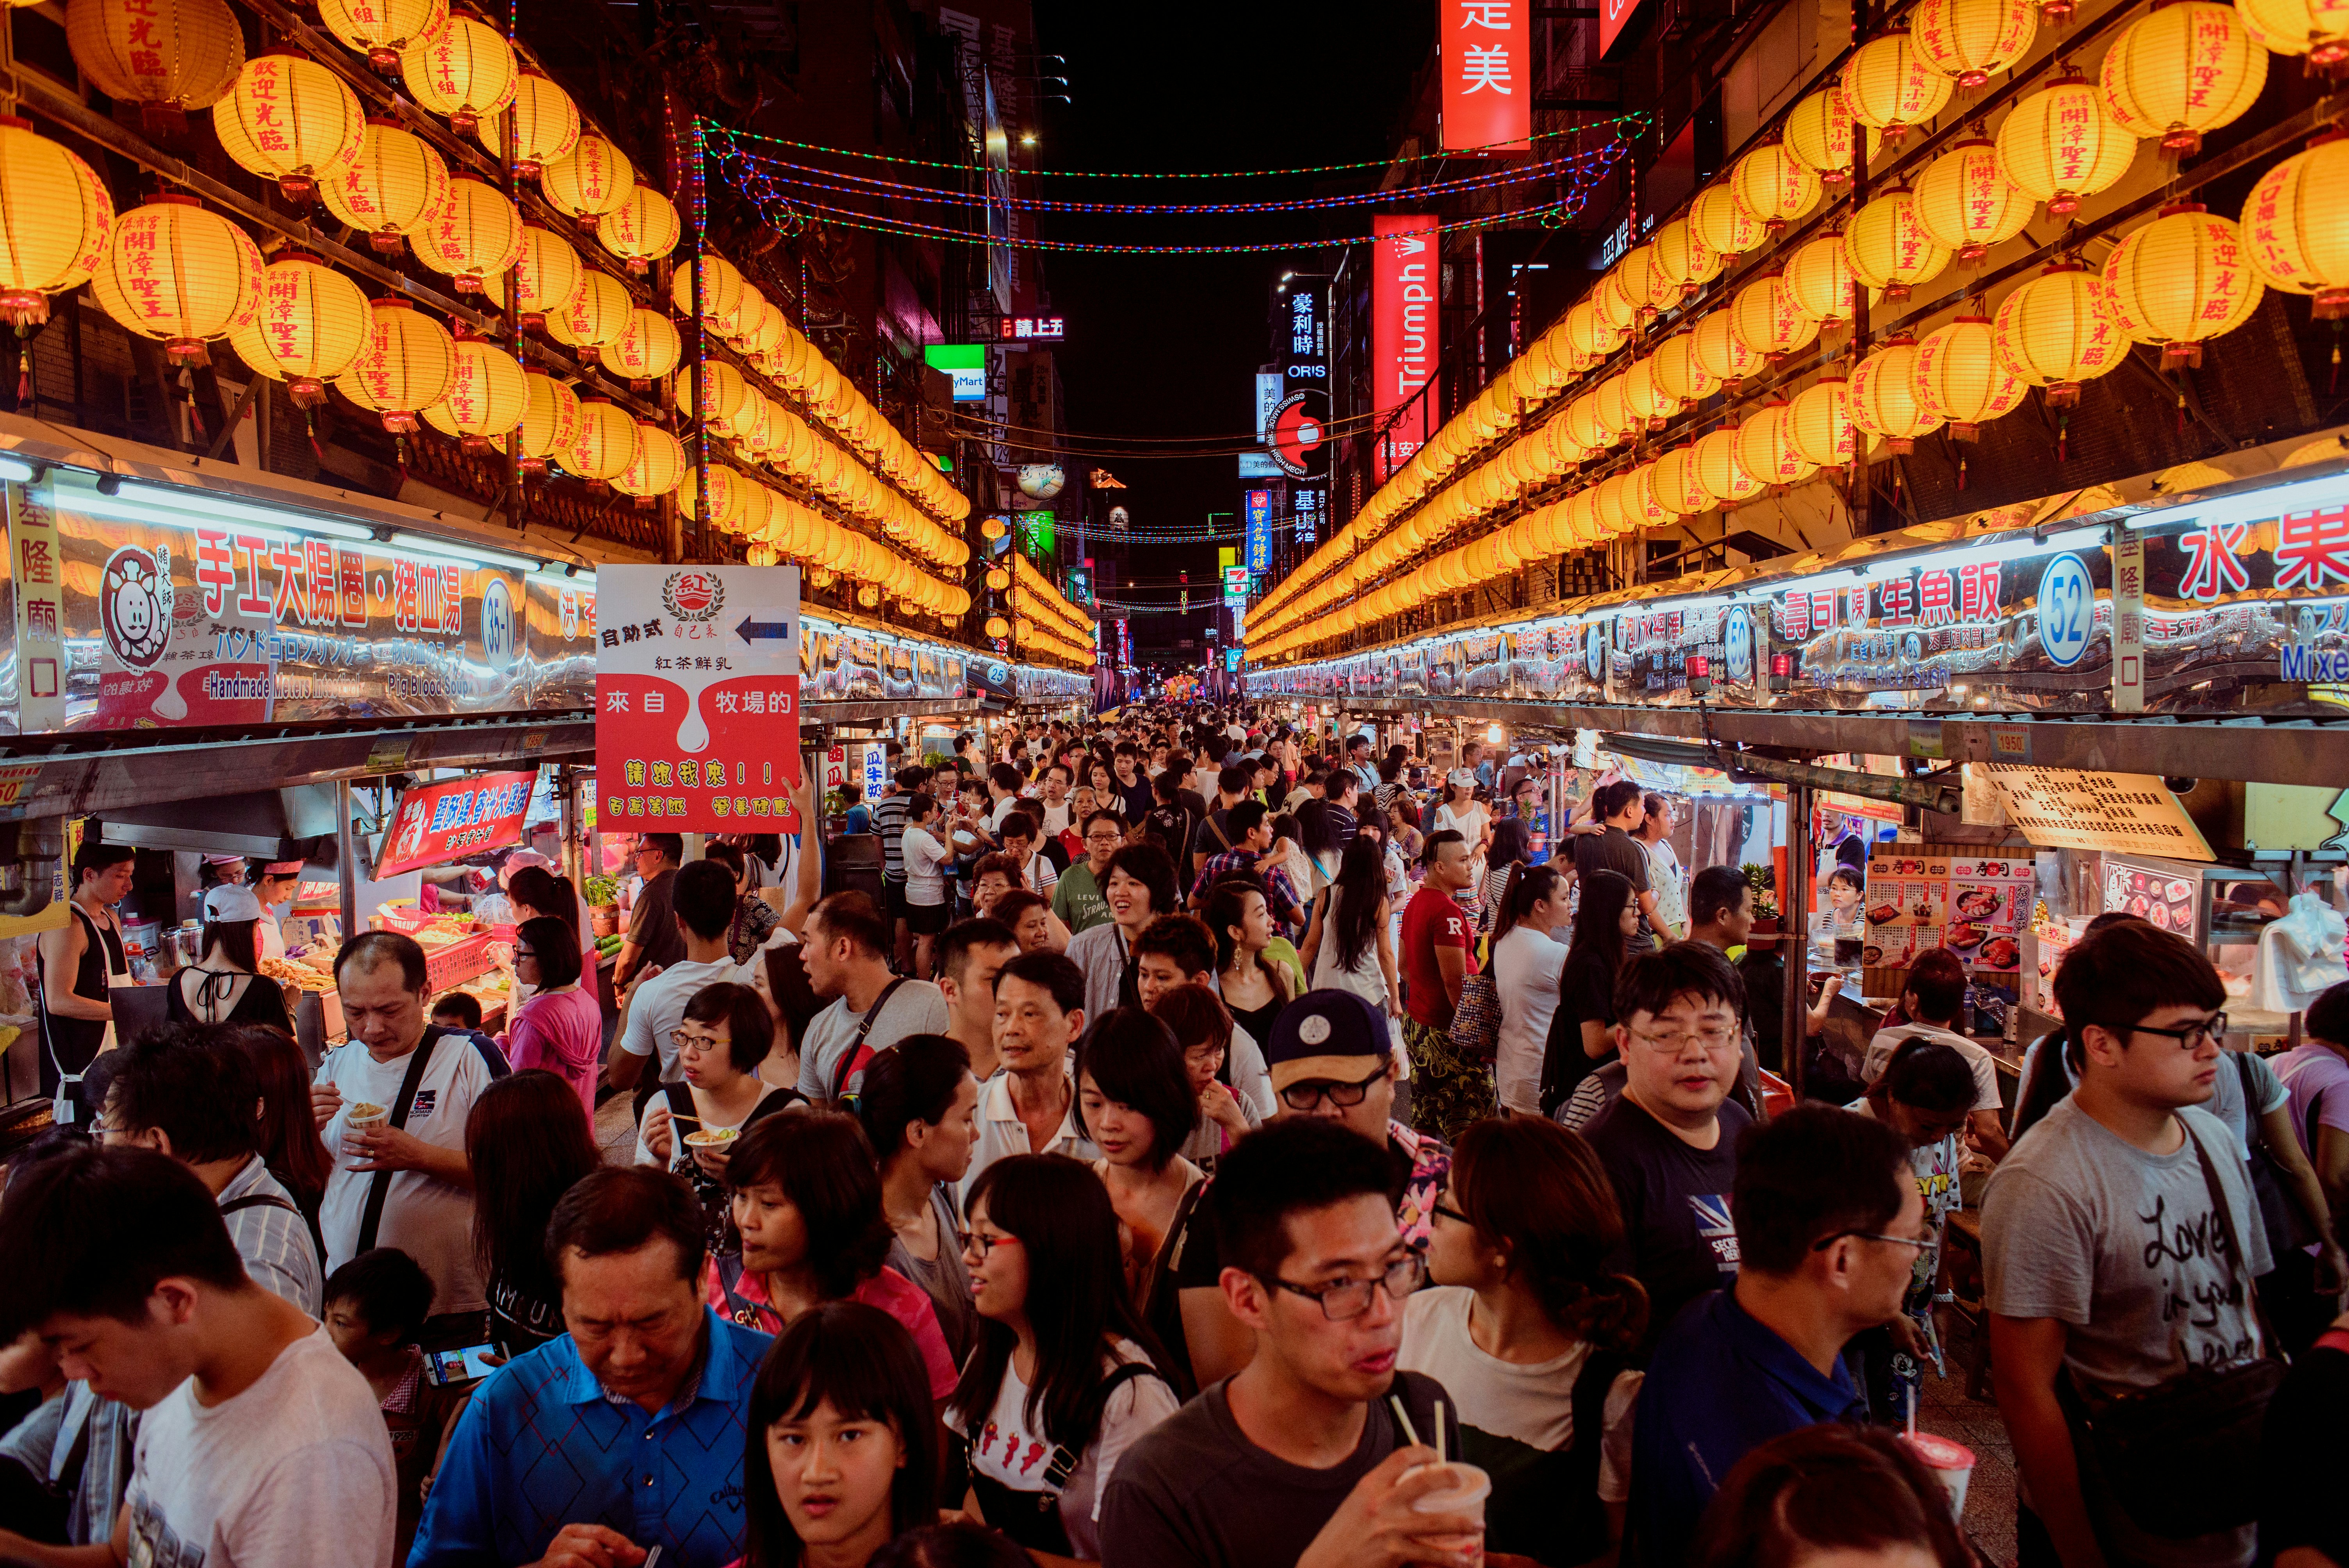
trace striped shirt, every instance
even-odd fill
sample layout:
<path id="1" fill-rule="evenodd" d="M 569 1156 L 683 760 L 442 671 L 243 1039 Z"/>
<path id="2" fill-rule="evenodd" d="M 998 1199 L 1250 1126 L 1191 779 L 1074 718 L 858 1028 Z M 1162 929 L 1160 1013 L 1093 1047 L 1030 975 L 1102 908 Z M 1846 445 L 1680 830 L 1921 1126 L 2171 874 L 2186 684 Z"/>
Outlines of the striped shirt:
<path id="1" fill-rule="evenodd" d="M 63 1394 L 46 1402 L 0 1439 L 0 1458 L 18 1461 L 30 1475 L 67 1498 L 67 1544 L 86 1545 L 109 1541 L 129 1482 L 135 1454 L 140 1413 L 120 1402 L 95 1397 L 85 1381 L 73 1381 Z M 74 1467 L 76 1447 L 85 1446 L 78 1471 Z"/>
<path id="2" fill-rule="evenodd" d="M 890 880 L 901 883 L 906 879 L 901 846 L 909 796 L 893 793 L 872 804 L 870 815 L 873 830 L 880 836 L 884 852 L 884 875 Z"/>
<path id="3" fill-rule="evenodd" d="M 218 1201 L 224 1211 L 243 1198 L 257 1200 L 222 1214 L 232 1240 L 252 1280 L 315 1317 L 323 1317 L 324 1278 L 308 1225 L 289 1192 L 270 1174 L 259 1155 L 254 1155 L 221 1191 Z M 286 1207 L 258 1200 L 265 1198 L 281 1200 Z"/>

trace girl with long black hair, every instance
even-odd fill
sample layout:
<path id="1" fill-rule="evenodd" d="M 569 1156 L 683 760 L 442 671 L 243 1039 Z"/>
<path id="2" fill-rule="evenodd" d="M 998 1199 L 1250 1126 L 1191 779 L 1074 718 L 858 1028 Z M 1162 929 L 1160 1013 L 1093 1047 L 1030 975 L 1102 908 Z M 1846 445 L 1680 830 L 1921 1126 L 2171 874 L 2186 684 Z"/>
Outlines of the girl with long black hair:
<path id="1" fill-rule="evenodd" d="M 1311 990 L 1335 988 L 1351 991 L 1386 1010 L 1391 1016 L 1400 1016 L 1401 1005 L 1389 885 L 1381 844 L 1368 835 L 1358 835 L 1340 858 L 1337 878 L 1316 900 L 1312 927 L 1300 952 L 1312 977 Z"/>
<path id="2" fill-rule="evenodd" d="M 527 1068 L 492 1081 L 476 1100 L 466 1122 L 466 1151 L 473 1172 L 474 1211 L 472 1234 L 491 1307 L 492 1338 L 510 1358 L 564 1334 L 559 1283 L 545 1257 L 544 1237 L 555 1203 L 578 1180 L 599 1168 L 602 1156 L 570 1085 L 552 1072 Z"/>
<path id="3" fill-rule="evenodd" d="M 1627 939 L 1637 932 L 1640 913 L 1630 881 L 1619 872 L 1598 869 L 1583 876 L 1567 959 L 1557 981 L 1559 998 L 1545 1044 L 1537 1103 L 1540 1115 L 1549 1116 L 1572 1095 L 1584 1078 L 1612 1055 L 1613 996 L 1616 978 L 1624 964 Z"/>
<path id="4" fill-rule="evenodd" d="M 1498 1103 L 1508 1112 L 1538 1116 L 1540 1084 L 1549 1031 L 1559 1003 L 1559 976 L 1568 954 L 1551 934 L 1569 919 L 1566 887 L 1561 873 L 1552 865 L 1512 865 L 1494 903 L 1495 924 L 1491 945 L 1491 968 L 1501 1011 L 1495 1068 Z"/>

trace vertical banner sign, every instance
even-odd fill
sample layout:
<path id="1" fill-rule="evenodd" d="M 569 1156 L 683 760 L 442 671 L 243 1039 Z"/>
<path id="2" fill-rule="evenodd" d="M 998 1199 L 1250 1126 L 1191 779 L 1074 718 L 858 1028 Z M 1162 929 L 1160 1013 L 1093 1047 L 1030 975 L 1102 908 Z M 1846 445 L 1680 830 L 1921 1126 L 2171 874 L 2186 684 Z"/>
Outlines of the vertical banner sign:
<path id="1" fill-rule="evenodd" d="M 1373 407 L 1382 437 L 1374 456 L 1374 479 L 1382 481 L 1414 455 L 1428 438 L 1428 398 L 1421 394 L 1438 364 L 1436 216 L 1381 214 L 1373 219 Z M 1409 410 L 1391 419 L 1392 413 L 1407 405 Z"/>
<path id="2" fill-rule="evenodd" d="M 1599 53 L 1602 57 L 1610 50 L 1629 22 L 1640 10 L 1644 0 L 1599 0 Z"/>
<path id="3" fill-rule="evenodd" d="M 380 882 L 406 872 L 520 842 L 539 773 L 533 769 L 475 775 L 414 787 L 402 793 L 390 831 L 386 834 L 374 875 Z"/>
<path id="4" fill-rule="evenodd" d="M 19 728 L 22 733 L 63 729 L 67 722 L 64 674 L 70 669 L 60 615 L 63 594 L 63 561 L 57 520 L 46 485 L 8 484 L 10 560 L 15 577 L 15 633 L 19 681 Z"/>
<path id="5" fill-rule="evenodd" d="M 1247 527 L 1247 566 L 1251 573 L 1261 573 L 1270 571 L 1272 499 L 1269 490 L 1252 490 L 1244 493 Z"/>
<path id="6" fill-rule="evenodd" d="M 1326 279 L 1298 279 L 1289 286 L 1288 331 L 1281 346 L 1280 367 L 1283 394 L 1271 423 L 1270 456 L 1284 474 L 1293 481 L 1289 487 L 1292 549 L 1305 550 L 1321 536 L 1327 502 L 1330 452 L 1326 426 L 1330 409 L 1329 284 Z"/>
<path id="7" fill-rule="evenodd" d="M 799 824 L 789 795 L 801 779 L 799 736 L 801 656 L 798 567 L 614 565 L 599 571 L 599 633 L 595 687 L 599 820 L 605 830 L 796 832 Z"/>
<path id="8" fill-rule="evenodd" d="M 2140 532 L 2125 527 L 2118 531 L 2114 557 L 2113 652 L 2112 678 L 2113 709 L 2117 712 L 2144 712 L 2146 698 L 2146 541 Z"/>
<path id="9" fill-rule="evenodd" d="M 1439 25 L 1443 77 L 1442 147 L 1444 151 L 1494 153 L 1525 151 L 1530 148 L 1532 80 L 1529 18 L 1532 0 L 1440 0 Z"/>

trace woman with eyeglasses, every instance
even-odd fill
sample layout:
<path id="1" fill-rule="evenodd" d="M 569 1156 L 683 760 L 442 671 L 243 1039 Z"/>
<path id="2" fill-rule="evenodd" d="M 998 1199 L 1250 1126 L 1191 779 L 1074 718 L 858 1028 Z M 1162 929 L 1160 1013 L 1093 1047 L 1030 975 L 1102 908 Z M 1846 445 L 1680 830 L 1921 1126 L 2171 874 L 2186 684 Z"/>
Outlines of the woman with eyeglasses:
<path id="1" fill-rule="evenodd" d="M 603 1045 L 602 1010 L 594 994 L 581 985 L 582 959 L 571 925 L 557 917 L 539 916 L 523 921 L 516 931 L 512 954 L 515 980 L 532 989 L 497 1043 L 515 1069 L 543 1068 L 570 1084 L 591 1127 Z"/>
<path id="2" fill-rule="evenodd" d="M 797 1092 L 768 1083 L 758 1071 L 772 1042 L 771 1016 L 757 992 L 748 985 L 721 983 L 704 987 L 688 1004 L 672 1037 L 683 1076 L 682 1082 L 665 1084 L 647 1108 L 640 1128 L 635 1162 L 662 1165 L 686 1179 L 703 1205 L 711 1252 L 728 1250 L 726 1169 L 732 1140 L 757 1120 L 802 1101 Z"/>
<path id="3" fill-rule="evenodd" d="M 947 1411 L 948 1423 L 969 1441 L 971 1484 L 964 1509 L 1019 1542 L 1040 1564 L 1101 1561 L 1100 1505 L 1116 1464 L 1134 1441 L 1178 1408 L 1176 1392 L 1161 1372 L 1153 1336 L 1135 1313 L 1118 1266 L 1118 1221 L 1107 1190 L 1084 1164 L 1061 1155 L 1022 1155 L 1000 1160 L 981 1171 L 967 1199 L 966 1257 L 982 1324 L 978 1346 L 966 1366 Z"/>
<path id="4" fill-rule="evenodd" d="M 1622 1238 L 1623 1221 L 1606 1171 L 1581 1136 L 1541 1119 L 1475 1121 L 1459 1137 L 1444 1195 L 1437 1204 L 1428 1259 L 1431 1284 L 1405 1302 L 1398 1367 L 1433 1377 L 1450 1396 L 1459 1422 L 1459 1457 L 1485 1468 L 1495 1486 L 1486 1506 L 1488 1552 L 1515 1553 L 1561 1568 L 1602 1558 L 1620 1537 L 1628 1492 L 1631 1415 L 1642 1378 L 1630 1360 L 1647 1316 L 1647 1295 L 1638 1281 L 1607 1270 L 1605 1261 Z"/>

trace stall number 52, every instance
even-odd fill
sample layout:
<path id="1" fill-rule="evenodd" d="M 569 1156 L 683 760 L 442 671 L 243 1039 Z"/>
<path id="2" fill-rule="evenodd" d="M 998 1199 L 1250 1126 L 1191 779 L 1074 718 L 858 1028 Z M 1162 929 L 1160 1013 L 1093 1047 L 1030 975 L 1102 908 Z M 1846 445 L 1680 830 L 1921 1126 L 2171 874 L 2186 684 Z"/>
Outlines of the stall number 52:
<path id="1" fill-rule="evenodd" d="M 2042 645 L 2050 660 L 2060 667 L 2070 667 L 2083 656 L 2089 643 L 2094 614 L 2094 583 L 2085 563 L 2078 555 L 2067 552 L 2054 558 L 2043 572 L 2037 596 Z"/>

